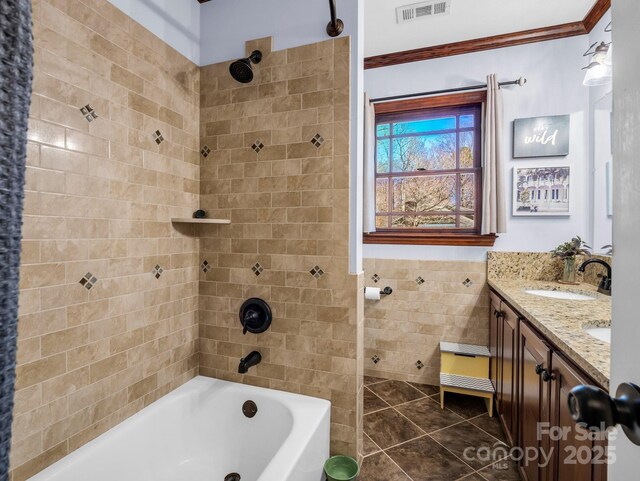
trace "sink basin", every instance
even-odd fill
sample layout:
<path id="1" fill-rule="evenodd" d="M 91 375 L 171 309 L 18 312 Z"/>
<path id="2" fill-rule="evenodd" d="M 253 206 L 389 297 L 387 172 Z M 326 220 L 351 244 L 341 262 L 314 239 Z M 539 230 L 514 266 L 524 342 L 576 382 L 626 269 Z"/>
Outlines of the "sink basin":
<path id="1" fill-rule="evenodd" d="M 533 289 L 524 291 L 529 294 L 544 297 L 563 300 L 586 301 L 593 300 L 596 298 L 586 295 L 567 291 L 557 290 L 538 290 Z"/>
<path id="2" fill-rule="evenodd" d="M 593 327 L 595 328 L 584 328 L 584 331 L 593 337 L 600 340 L 610 344 L 611 342 L 611 327 L 601 328 Z"/>

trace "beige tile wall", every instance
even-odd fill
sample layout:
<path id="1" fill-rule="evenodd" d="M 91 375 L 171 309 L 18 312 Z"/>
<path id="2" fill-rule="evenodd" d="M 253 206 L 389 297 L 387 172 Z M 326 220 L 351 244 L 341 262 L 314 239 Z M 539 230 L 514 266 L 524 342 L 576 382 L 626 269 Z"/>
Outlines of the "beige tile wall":
<path id="1" fill-rule="evenodd" d="M 489 325 L 489 300 L 487 282 L 487 262 L 427 261 L 376 259 L 364 259 L 365 286 L 384 288 L 389 285 L 393 290 L 393 294 L 378 301 L 365 301 L 365 347 L 364 358 L 365 374 L 375 376 L 435 385 L 439 383 L 439 342 L 446 341 L 487 345 Z M 424 367 L 415 366 L 419 360 Z M 376 364 L 373 359 L 375 355 L 379 360 Z M 379 278 L 377 282 L 373 279 L 376 274 Z"/>
<path id="2" fill-rule="evenodd" d="M 197 374 L 198 239 L 171 227 L 171 216 L 189 216 L 199 205 L 199 69 L 104 0 L 34 0 L 35 81 L 30 123 L 22 263 L 17 378 L 11 460 L 13 481 L 23 481 Z M 88 103 L 99 117 L 89 123 L 79 109 Z M 89 271 L 96 280 L 91 290 L 78 283 Z M 158 129 L 165 140 L 159 146 L 152 136 Z M 151 272 L 157 264 L 164 270 L 158 279 Z"/>
<path id="3" fill-rule="evenodd" d="M 202 257 L 212 268 L 200 276 L 200 372 L 205 375 L 330 399 L 332 403 L 332 451 L 355 455 L 360 449 L 362 348 L 362 302 L 357 298 L 359 278 L 348 273 L 349 221 L 349 91 L 350 39 L 346 37 L 287 50 L 271 51 L 271 38 L 247 42 L 247 54 L 257 47 L 265 54 L 252 83 L 243 86 L 230 78 L 227 62 L 202 69 L 201 143 L 212 150 L 201 166 L 202 207 L 213 217 L 231 218 L 231 225 L 201 228 Z M 270 331 L 259 335 L 243 335 L 238 312 L 244 299 L 255 296 L 269 301 L 275 316 Z M 239 358 L 256 348 L 263 354 L 263 362 L 244 376 L 237 373 Z M 323 145 L 317 146 L 310 141 L 319 133 Z M 315 276 L 310 272 L 317 266 L 323 271 Z M 262 271 L 257 276 L 252 269 L 259 264 Z M 251 147 L 256 144 L 264 145 L 258 153 Z"/>

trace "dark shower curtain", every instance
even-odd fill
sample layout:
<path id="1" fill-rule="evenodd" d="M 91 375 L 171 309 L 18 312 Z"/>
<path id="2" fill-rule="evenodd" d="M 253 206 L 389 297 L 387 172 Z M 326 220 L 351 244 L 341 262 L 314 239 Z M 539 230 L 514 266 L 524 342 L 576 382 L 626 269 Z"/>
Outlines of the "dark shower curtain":
<path id="1" fill-rule="evenodd" d="M 0 0 L 0 481 L 6 481 L 8 477 L 12 414 L 14 389 L 17 328 L 18 290 L 21 231 L 28 118 L 31 94 L 33 57 L 31 11 L 31 0 Z"/>

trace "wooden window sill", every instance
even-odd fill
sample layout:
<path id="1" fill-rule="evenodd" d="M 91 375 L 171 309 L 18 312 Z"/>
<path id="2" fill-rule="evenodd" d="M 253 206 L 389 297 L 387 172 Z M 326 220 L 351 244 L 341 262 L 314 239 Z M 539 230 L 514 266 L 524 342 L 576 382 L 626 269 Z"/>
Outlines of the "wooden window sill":
<path id="1" fill-rule="evenodd" d="M 473 246 L 492 247 L 497 239 L 497 235 L 463 234 L 416 233 L 408 232 L 376 232 L 362 235 L 364 244 L 426 245 L 455 246 Z"/>

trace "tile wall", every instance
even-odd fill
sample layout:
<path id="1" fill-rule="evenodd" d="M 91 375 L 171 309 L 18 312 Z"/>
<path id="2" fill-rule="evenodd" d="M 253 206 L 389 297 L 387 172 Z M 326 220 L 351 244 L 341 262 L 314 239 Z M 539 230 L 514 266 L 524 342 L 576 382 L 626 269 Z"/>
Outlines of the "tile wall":
<path id="1" fill-rule="evenodd" d="M 378 301 L 365 301 L 365 346 L 364 359 L 365 373 L 370 376 L 435 385 L 439 385 L 439 342 L 445 341 L 487 345 L 489 324 L 489 300 L 487 282 L 487 262 L 428 261 L 377 259 L 364 259 L 365 286 L 384 288 L 389 285 L 394 292 Z"/>
<path id="2" fill-rule="evenodd" d="M 17 377 L 11 461 L 13 481 L 22 481 L 105 431 L 195 375 L 197 370 L 199 243 L 193 232 L 173 228 L 169 218 L 190 216 L 199 203 L 199 69 L 104 0 L 33 0 L 35 45 L 35 80 L 30 122 L 22 262 Z"/>
<path id="3" fill-rule="evenodd" d="M 257 47 L 264 55 L 251 84 L 242 85 L 229 77 L 229 62 L 204 67 L 201 73 L 201 150 L 204 157 L 201 168 L 201 206 L 211 217 L 230 218 L 231 225 L 201 227 L 201 263 L 208 262 L 200 274 L 200 374 L 324 398 L 332 401 L 332 452 L 356 455 L 361 451 L 362 361 L 363 324 L 361 295 L 357 296 L 361 278 L 349 274 L 348 259 L 349 229 L 349 115 L 350 38 L 345 37 L 282 51 L 272 51 L 270 38 L 247 42 L 246 55 Z M 241 303 L 248 297 L 261 297 L 269 302 L 275 315 L 270 331 L 259 335 L 243 334 L 238 314 Z M 254 349 L 263 354 L 263 362 L 244 376 L 237 373 L 239 359 Z"/>

